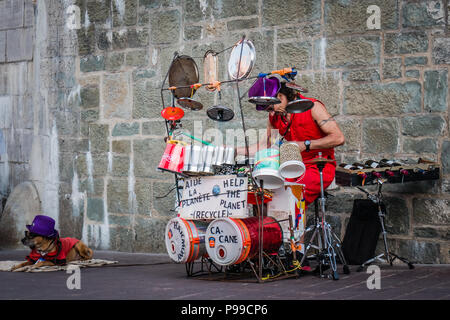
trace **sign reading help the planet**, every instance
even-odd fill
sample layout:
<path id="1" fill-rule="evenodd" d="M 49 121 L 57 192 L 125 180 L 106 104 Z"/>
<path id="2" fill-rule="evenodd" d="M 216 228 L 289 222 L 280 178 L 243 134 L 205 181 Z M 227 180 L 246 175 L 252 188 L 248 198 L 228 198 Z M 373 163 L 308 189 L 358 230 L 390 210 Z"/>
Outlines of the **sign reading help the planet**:
<path id="1" fill-rule="evenodd" d="M 222 176 L 196 177 L 185 180 L 182 198 L 180 206 L 180 217 L 187 219 L 213 219 L 229 217 L 238 218 L 247 217 L 247 203 L 248 177 L 238 177 L 235 175 L 226 175 Z"/>

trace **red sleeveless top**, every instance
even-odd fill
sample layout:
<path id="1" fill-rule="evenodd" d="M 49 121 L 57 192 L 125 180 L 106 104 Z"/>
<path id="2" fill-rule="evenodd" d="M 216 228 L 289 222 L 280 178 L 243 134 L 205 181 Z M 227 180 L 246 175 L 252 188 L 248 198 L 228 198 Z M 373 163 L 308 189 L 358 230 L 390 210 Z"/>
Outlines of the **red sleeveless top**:
<path id="1" fill-rule="evenodd" d="M 280 135 L 285 135 L 285 139 L 288 141 L 297 141 L 314 140 L 322 138 L 326 135 L 320 128 L 312 117 L 311 110 L 305 112 L 296 114 L 291 114 L 291 119 L 292 123 L 288 131 L 287 130 L 289 122 L 287 116 L 281 115 L 276 113 L 273 115 L 269 115 L 269 121 L 274 128 L 279 130 Z M 330 159 L 335 159 L 334 148 L 330 148 L 328 149 L 316 149 L 308 151 L 303 151 L 301 154 L 304 161 L 318 157 L 318 153 L 322 151 L 322 157 Z M 322 103 L 322 102 L 316 99 L 305 97 L 299 94 L 300 98 Z"/>

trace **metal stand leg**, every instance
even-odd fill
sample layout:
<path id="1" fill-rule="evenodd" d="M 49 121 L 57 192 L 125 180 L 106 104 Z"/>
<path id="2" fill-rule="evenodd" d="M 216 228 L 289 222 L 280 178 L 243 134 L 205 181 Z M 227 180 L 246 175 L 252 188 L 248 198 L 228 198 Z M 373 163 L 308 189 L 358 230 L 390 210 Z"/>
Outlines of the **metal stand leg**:
<path id="1" fill-rule="evenodd" d="M 382 186 L 383 182 L 378 178 L 378 191 L 377 195 L 370 194 L 365 190 L 359 187 L 357 188 L 367 194 L 368 198 L 372 201 L 377 204 L 378 208 L 378 215 L 382 231 L 384 246 L 384 253 L 374 257 L 364 262 L 357 270 L 359 272 L 363 270 L 365 266 L 370 264 L 375 261 L 386 262 L 392 266 L 395 259 L 398 259 L 408 265 L 409 269 L 414 269 L 413 263 L 408 260 L 397 255 L 389 251 L 389 247 L 387 241 L 387 233 L 384 222 L 385 214 L 382 209 L 383 198 L 382 193 Z M 385 260 L 382 259 L 384 256 Z"/>
<path id="2" fill-rule="evenodd" d="M 341 249 L 341 243 L 339 239 L 332 231 L 330 224 L 326 222 L 325 217 L 326 212 L 325 205 L 325 201 L 326 203 L 323 181 L 323 169 L 325 165 L 324 163 L 316 163 L 319 170 L 321 191 L 318 207 L 315 203 L 315 225 L 312 230 L 313 232 L 312 236 L 305 248 L 305 253 L 301 260 L 300 264 L 302 265 L 307 256 L 308 253 L 311 248 L 316 248 L 318 251 L 317 255 L 318 267 L 320 277 L 325 277 L 323 272 L 327 269 L 331 267 L 331 272 L 328 277 L 338 281 L 339 275 L 337 269 L 336 254 L 344 266 L 344 273 L 347 274 L 350 272 Z M 317 236 L 318 245 L 314 247 L 313 243 Z M 312 231 L 308 228 L 305 232 Z"/>

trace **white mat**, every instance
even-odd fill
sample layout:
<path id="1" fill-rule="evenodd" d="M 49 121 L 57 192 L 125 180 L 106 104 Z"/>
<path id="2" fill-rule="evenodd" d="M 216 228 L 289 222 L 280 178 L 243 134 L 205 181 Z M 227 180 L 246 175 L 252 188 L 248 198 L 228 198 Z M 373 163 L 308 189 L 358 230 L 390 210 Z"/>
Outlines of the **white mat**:
<path id="1" fill-rule="evenodd" d="M 71 265 L 75 265 L 81 267 L 97 267 L 105 265 L 114 264 L 119 262 L 117 261 L 113 261 L 98 259 L 93 259 L 89 260 L 79 260 L 73 261 L 65 265 L 61 266 L 45 266 L 37 268 L 29 268 L 33 265 L 14 270 L 16 271 L 23 272 L 47 272 L 54 271 L 67 270 Z M 12 267 L 19 264 L 24 261 L 0 261 L 0 271 L 11 271 Z"/>

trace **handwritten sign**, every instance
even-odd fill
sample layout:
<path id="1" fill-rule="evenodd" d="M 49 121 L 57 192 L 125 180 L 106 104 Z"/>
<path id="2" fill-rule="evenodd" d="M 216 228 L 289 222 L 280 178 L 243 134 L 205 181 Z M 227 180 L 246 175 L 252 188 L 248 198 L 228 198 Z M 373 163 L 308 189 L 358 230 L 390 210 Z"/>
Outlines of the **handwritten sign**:
<path id="1" fill-rule="evenodd" d="M 184 180 L 184 186 L 180 208 L 180 217 L 187 219 L 214 219 L 228 217 L 242 218 L 248 216 L 247 211 L 247 192 L 248 178 L 242 178 L 234 175 L 220 176 L 196 177 Z"/>

